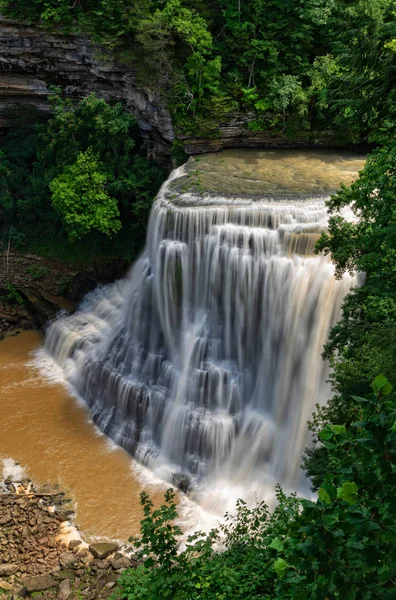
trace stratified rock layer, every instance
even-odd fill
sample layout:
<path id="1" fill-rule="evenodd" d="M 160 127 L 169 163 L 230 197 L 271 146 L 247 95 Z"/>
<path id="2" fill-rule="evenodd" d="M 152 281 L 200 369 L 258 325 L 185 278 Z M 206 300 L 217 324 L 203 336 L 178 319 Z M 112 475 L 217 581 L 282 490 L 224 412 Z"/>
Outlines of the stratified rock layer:
<path id="1" fill-rule="evenodd" d="M 108 100 L 123 100 L 126 106 L 135 116 L 142 132 L 159 158 L 170 155 L 170 144 L 174 136 L 170 115 L 159 95 L 137 84 L 135 70 L 113 63 L 108 63 L 98 59 L 97 54 L 87 38 L 71 34 L 67 35 L 60 35 L 35 27 L 0 18 L 0 128 L 8 125 L 10 108 L 17 106 L 33 106 L 42 111 L 49 113 L 48 94 L 50 85 L 61 86 L 67 96 L 77 99 L 83 98 L 93 91 L 99 97 Z"/>
<path id="2" fill-rule="evenodd" d="M 10 124 L 9 109 L 18 106 L 33 106 L 45 113 L 50 113 L 47 98 L 50 84 L 62 87 L 66 96 L 79 99 L 92 92 L 107 100 L 122 100 L 136 118 L 151 156 L 168 166 L 171 161 L 171 144 L 175 137 L 172 121 L 165 97 L 159 90 L 151 89 L 137 82 L 137 69 L 104 60 L 103 53 L 95 50 L 87 37 L 72 34 L 64 35 L 48 30 L 6 19 L 0 17 L 0 128 Z M 332 147 L 346 145 L 335 140 L 332 131 L 319 131 L 303 132 L 292 139 L 281 133 L 251 131 L 248 124 L 258 116 L 253 113 L 228 114 L 225 122 L 219 124 L 219 129 L 210 139 L 204 136 L 177 134 L 187 154 L 197 154 L 217 151 L 228 148 L 291 148 Z M 139 82 L 144 81 L 144 73 L 140 73 Z"/>

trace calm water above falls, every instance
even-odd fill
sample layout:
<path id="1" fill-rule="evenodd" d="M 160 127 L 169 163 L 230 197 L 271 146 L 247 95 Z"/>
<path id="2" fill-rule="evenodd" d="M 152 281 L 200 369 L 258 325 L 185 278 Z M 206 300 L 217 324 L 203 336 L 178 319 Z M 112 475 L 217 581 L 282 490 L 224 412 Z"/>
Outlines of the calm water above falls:
<path id="1" fill-rule="evenodd" d="M 304 446 L 308 441 L 306 423 L 316 403 L 328 399 L 327 367 L 319 357 L 330 327 L 338 318 L 342 298 L 355 283 L 350 277 L 336 282 L 329 259 L 312 254 L 316 238 L 326 224 L 325 198 L 343 181 L 349 184 L 363 166 L 362 157 L 331 152 L 229 151 L 205 156 L 174 172 L 159 194 L 151 214 L 145 250 L 126 280 L 98 290 L 86 298 L 76 315 L 58 319 L 47 332 L 46 351 L 78 395 L 85 400 L 98 427 L 157 476 L 187 489 L 202 506 L 221 515 L 233 506 L 237 497 L 272 499 L 274 486 L 279 481 L 287 490 L 307 487 L 299 467 Z M 47 360 L 46 372 L 52 368 Z"/>

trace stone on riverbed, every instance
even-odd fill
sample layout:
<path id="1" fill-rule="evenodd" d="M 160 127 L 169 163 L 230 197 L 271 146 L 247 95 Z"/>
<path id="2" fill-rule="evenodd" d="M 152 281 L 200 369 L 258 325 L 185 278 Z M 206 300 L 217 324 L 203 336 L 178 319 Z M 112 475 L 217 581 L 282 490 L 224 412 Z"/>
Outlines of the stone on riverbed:
<path id="1" fill-rule="evenodd" d="M 9 591 L 13 590 L 13 586 L 11 584 L 6 581 L 2 580 L 0 580 L 0 590 Z"/>
<path id="2" fill-rule="evenodd" d="M 110 543 L 97 543 L 89 545 L 89 549 L 92 555 L 96 558 L 103 559 L 107 557 L 116 552 L 119 548 L 118 544 Z"/>
<path id="3" fill-rule="evenodd" d="M 131 561 L 126 557 L 122 556 L 119 558 L 112 557 L 110 560 L 110 563 L 113 568 L 113 569 L 117 570 L 125 568 L 131 567 L 132 565 Z"/>
<path id="4" fill-rule="evenodd" d="M 1 564 L 0 567 L 0 576 L 10 576 L 14 574 L 18 571 L 19 568 L 17 564 L 14 564 L 9 563 L 5 564 Z"/>
<path id="5" fill-rule="evenodd" d="M 77 577 L 76 576 L 75 572 L 71 569 L 64 569 L 66 570 L 61 570 L 53 574 L 58 579 L 62 580 L 66 579 L 73 580 Z"/>
<path id="6" fill-rule="evenodd" d="M 58 594 L 57 599 L 60 600 L 67 600 L 71 594 L 72 590 L 71 585 L 69 579 L 64 579 L 60 585 Z"/>
<path id="7" fill-rule="evenodd" d="M 55 587 L 58 585 L 58 582 L 53 579 L 50 575 L 41 575 L 43 576 L 32 577 L 23 581 L 23 584 L 28 592 L 31 593 L 36 591 L 40 591 Z"/>
<path id="8" fill-rule="evenodd" d="M 59 557 L 59 561 L 61 566 L 66 568 L 75 563 L 78 559 L 74 553 L 70 552 L 67 551 L 62 553 Z"/>

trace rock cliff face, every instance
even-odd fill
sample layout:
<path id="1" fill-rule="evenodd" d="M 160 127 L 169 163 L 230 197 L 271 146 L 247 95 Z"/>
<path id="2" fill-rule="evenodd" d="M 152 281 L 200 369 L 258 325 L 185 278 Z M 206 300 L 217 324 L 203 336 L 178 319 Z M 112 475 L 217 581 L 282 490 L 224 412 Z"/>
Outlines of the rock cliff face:
<path id="1" fill-rule="evenodd" d="M 105 284 L 124 276 L 129 266 L 127 262 L 120 259 L 94 261 L 89 265 L 64 263 L 29 254 L 20 254 L 15 252 L 5 253 L 1 256 L 0 265 L 0 335 L 6 331 L 18 328 L 25 329 L 37 327 L 44 327 L 49 319 L 55 316 L 59 310 L 73 311 L 77 303 L 82 299 L 84 295 L 91 291 L 99 284 Z"/>
<path id="2" fill-rule="evenodd" d="M 170 145 L 174 137 L 170 115 L 161 96 L 136 84 L 136 72 L 132 69 L 98 59 L 98 55 L 85 37 L 70 34 L 66 36 L 51 33 L 34 26 L 29 26 L 0 17 L 0 128 L 9 125 L 7 114 L 12 107 L 28 105 L 33 106 L 44 112 L 50 112 L 47 99 L 49 85 L 57 85 L 62 87 L 66 95 L 79 100 L 92 92 L 107 100 L 123 100 L 128 108 L 135 116 L 151 151 L 155 156 L 163 159 L 170 156 Z"/>
<path id="3" fill-rule="evenodd" d="M 278 149 L 309 148 L 313 147 L 324 148 L 332 147 L 333 148 L 344 145 L 336 143 L 331 131 L 314 132 L 306 133 L 297 138 L 289 138 L 285 135 L 281 134 L 272 134 L 268 131 L 262 132 L 255 132 L 248 129 L 249 122 L 256 118 L 254 114 L 245 113 L 230 115 L 227 123 L 221 124 L 219 128 L 219 135 L 217 138 L 207 139 L 197 137 L 179 136 L 182 142 L 186 153 L 192 155 L 210 152 L 216 152 L 224 149 L 235 148 L 271 148 Z"/>
<path id="4" fill-rule="evenodd" d="M 29 105 L 45 112 L 50 111 L 47 99 L 49 85 L 60 85 L 66 95 L 78 99 L 93 91 L 103 99 L 123 100 L 128 108 L 136 117 L 151 156 L 170 166 L 171 144 L 175 136 L 170 115 L 163 97 L 158 93 L 138 85 L 136 79 L 136 70 L 114 63 L 105 62 L 86 37 L 74 35 L 62 35 L 0 17 L 0 128 L 9 125 L 6 115 L 11 107 Z M 253 116 L 236 114 L 228 119 L 227 123 L 220 125 L 219 135 L 216 139 L 188 136 L 180 136 L 187 154 L 196 154 L 216 151 L 226 148 L 266 148 L 333 147 L 337 145 L 331 135 L 324 132 L 292 141 L 284 136 L 271 136 L 268 132 L 256 133 L 249 130 L 247 124 Z"/>

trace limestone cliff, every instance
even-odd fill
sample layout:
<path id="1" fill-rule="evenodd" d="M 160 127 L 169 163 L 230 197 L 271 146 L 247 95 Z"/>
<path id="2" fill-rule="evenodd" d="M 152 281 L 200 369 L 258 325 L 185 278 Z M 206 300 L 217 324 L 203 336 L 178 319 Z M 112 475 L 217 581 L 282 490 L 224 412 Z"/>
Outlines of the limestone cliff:
<path id="1" fill-rule="evenodd" d="M 72 311 L 85 294 L 91 291 L 99 284 L 105 284 L 124 276 L 129 266 L 126 261 L 120 259 L 114 260 L 99 260 L 93 261 L 89 264 L 65 263 L 30 254 L 22 254 L 15 252 L 4 252 L 0 258 L 0 335 L 8 330 L 17 328 L 26 329 L 45 326 L 48 320 L 53 317 L 62 309 Z"/>
<path id="2" fill-rule="evenodd" d="M 47 99 L 49 85 L 61 85 L 65 94 L 78 100 L 91 92 L 104 99 L 123 100 L 130 111 L 135 115 L 151 156 L 170 166 L 171 144 L 175 137 L 171 116 L 164 99 L 158 91 L 151 90 L 137 83 L 136 69 L 103 60 L 98 49 L 94 49 L 87 37 L 72 34 L 64 35 L 0 17 L 0 128 L 7 125 L 6 115 L 10 108 L 19 105 L 32 105 L 43 111 L 50 111 Z M 336 146 L 329 132 L 313 132 L 308 136 L 291 140 L 282 135 L 275 136 L 268 132 L 260 133 L 249 131 L 248 124 L 255 115 L 243 114 L 230 115 L 226 123 L 220 124 L 218 135 L 213 139 L 197 136 L 179 136 L 188 155 L 216 151 L 226 148 L 289 148 L 318 146 L 323 147 Z"/>
<path id="3" fill-rule="evenodd" d="M 42 111 L 49 112 L 48 98 L 49 85 L 57 85 L 62 87 L 66 95 L 79 100 L 92 92 L 107 100 L 123 100 L 128 108 L 134 115 L 152 153 L 157 157 L 170 156 L 170 144 L 174 137 L 170 115 L 160 95 L 137 84 L 135 71 L 115 63 L 110 63 L 98 58 L 98 51 L 94 50 L 86 37 L 71 34 L 67 36 L 53 33 L 34 26 L 30 26 L 0 17 L 0 128 L 9 125 L 6 115 L 11 107 L 27 105 L 34 106 Z"/>

